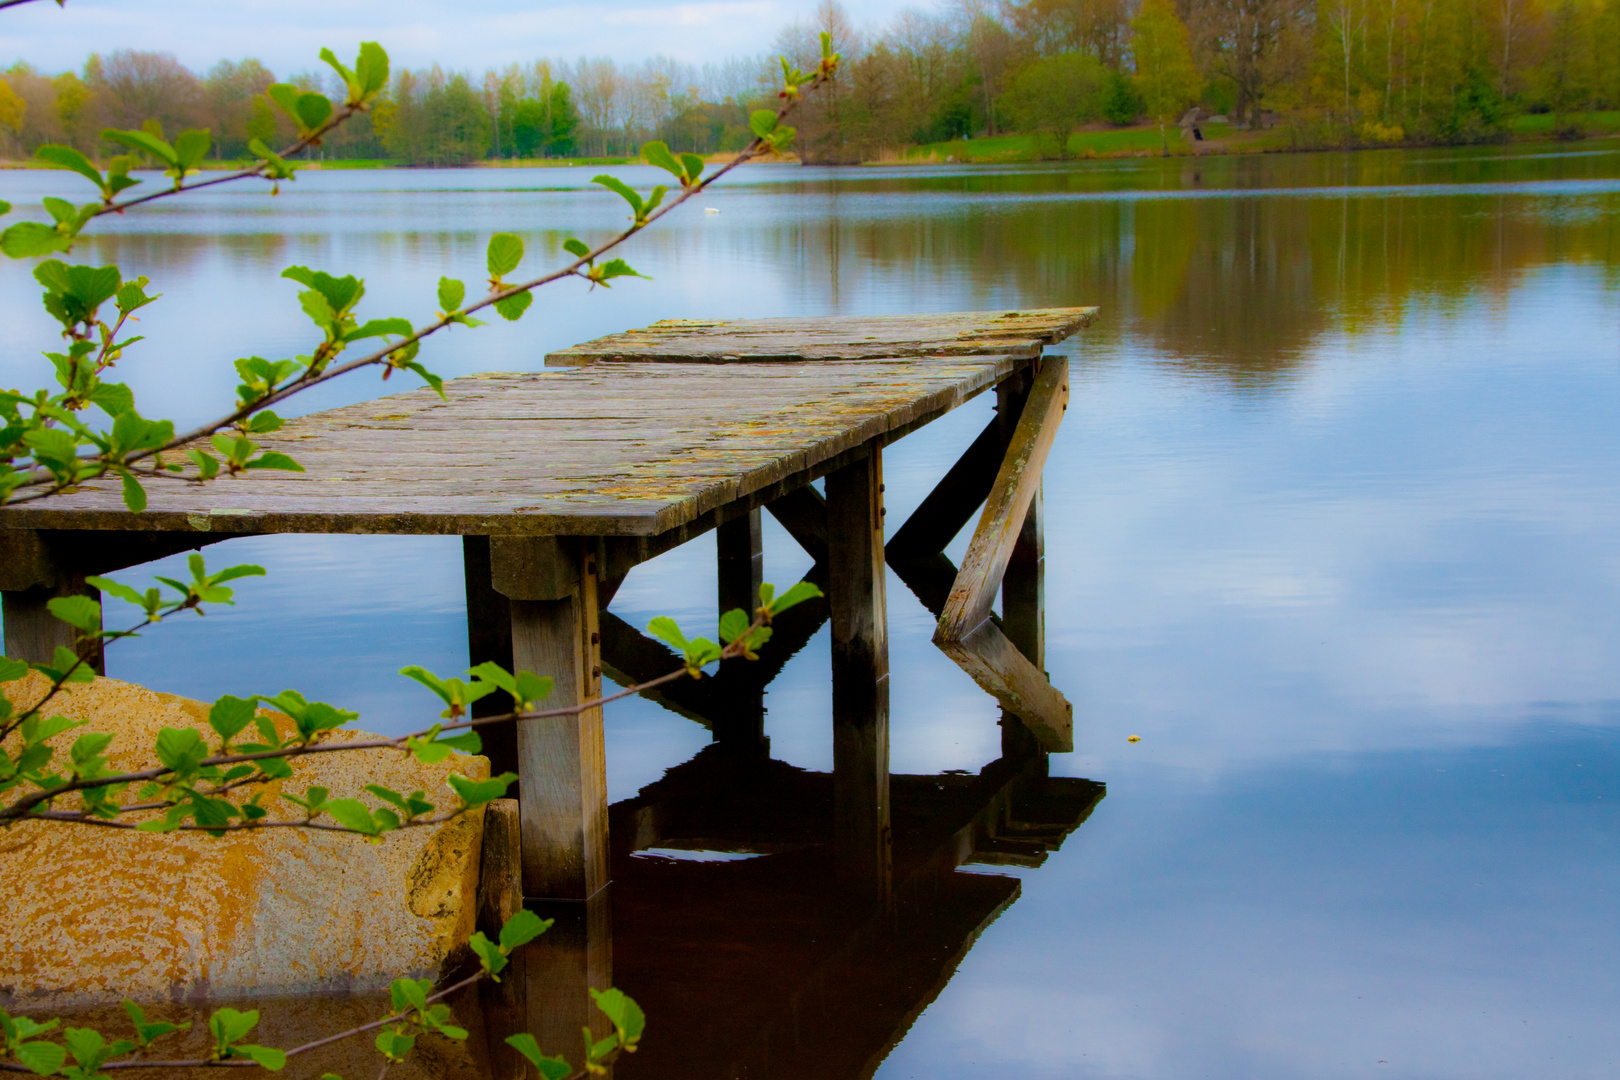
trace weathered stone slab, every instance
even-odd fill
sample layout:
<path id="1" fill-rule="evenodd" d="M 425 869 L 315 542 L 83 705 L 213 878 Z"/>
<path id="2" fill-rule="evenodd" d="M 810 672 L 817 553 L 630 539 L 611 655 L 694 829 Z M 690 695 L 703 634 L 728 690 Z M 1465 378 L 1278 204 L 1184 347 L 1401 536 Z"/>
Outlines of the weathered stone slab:
<path id="1" fill-rule="evenodd" d="M 123 998 L 191 1000 L 376 988 L 401 975 L 436 978 L 457 959 L 476 922 L 483 814 L 473 813 L 436 828 L 401 831 L 374 846 L 359 836 L 291 829 L 231 833 L 217 839 L 196 833 L 153 835 L 84 825 L 26 822 L 0 834 L 0 1003 L 37 1008 L 70 1008 Z M 116 735 L 107 755 L 114 768 L 133 769 L 155 765 L 149 750 L 162 727 L 206 727 L 207 705 L 105 678 L 74 688 L 48 711 L 91 722 L 87 728 Z M 458 754 L 429 767 L 395 750 L 321 755 L 295 761 L 293 778 L 271 787 L 265 800 L 273 818 L 290 819 L 300 811 L 277 796 L 281 785 L 296 795 L 312 784 L 328 788 L 334 796 L 376 801 L 362 790 L 368 782 L 407 792 L 421 788 L 437 805 L 454 805 L 445 777 L 452 771 L 477 779 L 489 775 L 486 759 Z M 33 675 L 5 687 L 15 703 L 36 700 L 46 684 Z M 57 737 L 61 756 L 80 730 Z M 338 738 L 368 738 L 364 732 L 344 732 Z"/>

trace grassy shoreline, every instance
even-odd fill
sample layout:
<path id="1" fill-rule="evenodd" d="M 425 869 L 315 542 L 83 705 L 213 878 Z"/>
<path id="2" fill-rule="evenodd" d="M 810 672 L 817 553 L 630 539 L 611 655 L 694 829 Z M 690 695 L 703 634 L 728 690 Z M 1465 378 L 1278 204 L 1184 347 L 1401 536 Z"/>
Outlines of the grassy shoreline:
<path id="1" fill-rule="evenodd" d="M 1066 157 L 1057 154 L 1055 136 L 1006 135 L 923 144 L 889 152 L 859 164 L 869 166 L 963 164 L 1010 164 L 1150 157 L 1165 154 L 1164 140 L 1156 125 L 1078 131 L 1069 136 Z M 1229 124 L 1205 124 L 1203 142 L 1182 141 L 1178 128 L 1168 128 L 1168 155 L 1184 157 L 1270 153 L 1410 149 L 1441 145 L 1410 140 L 1343 145 L 1302 141 L 1297 130 L 1282 126 L 1260 131 L 1240 131 Z M 463 166 L 411 166 L 389 159 L 358 159 L 315 161 L 302 164 L 301 169 L 314 171 L 413 168 L 550 168 L 623 166 L 641 164 L 639 157 L 597 156 L 550 159 L 488 159 Z M 1578 133 L 1569 142 L 1620 137 L 1620 111 L 1572 114 L 1568 119 Z M 1551 114 L 1525 114 L 1512 121 L 1504 143 L 1548 141 L 1557 139 Z M 246 160 L 208 160 L 202 164 L 206 171 L 237 170 L 253 164 Z M 36 160 L 0 160 L 0 169 L 52 169 L 51 165 Z M 721 152 L 704 157 L 710 165 L 726 164 L 735 158 L 735 153 Z M 791 164 L 800 161 L 793 153 L 761 159 L 762 163 Z"/>
<path id="2" fill-rule="evenodd" d="M 1261 131 L 1240 131 L 1228 124 L 1204 124 L 1204 142 L 1183 142 L 1178 128 L 1167 129 L 1169 156 L 1195 156 L 1295 152 L 1417 149 L 1436 144 L 1406 140 L 1345 145 L 1319 141 L 1302 142 L 1297 130 L 1281 126 Z M 899 165 L 954 164 L 1007 164 L 1065 160 L 1056 152 L 1055 136 L 1008 135 L 918 145 L 880 158 L 867 164 Z M 1079 160 L 1159 156 L 1166 150 L 1157 125 L 1134 127 L 1074 132 L 1068 139 L 1067 160 Z M 1509 127 L 1506 142 L 1546 141 L 1555 138 L 1554 119 L 1550 114 L 1527 114 L 1516 118 Z M 1620 136 L 1620 111 L 1571 115 L 1569 119 L 1581 133 L 1571 141 Z"/>

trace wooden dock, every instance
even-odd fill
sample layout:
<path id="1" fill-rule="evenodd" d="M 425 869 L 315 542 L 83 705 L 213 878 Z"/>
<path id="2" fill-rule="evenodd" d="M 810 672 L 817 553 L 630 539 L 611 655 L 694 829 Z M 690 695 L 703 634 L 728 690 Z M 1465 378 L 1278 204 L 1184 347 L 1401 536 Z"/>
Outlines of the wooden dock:
<path id="1" fill-rule="evenodd" d="M 235 536 L 280 533 L 454 534 L 464 537 L 471 663 L 492 660 L 554 677 L 553 705 L 574 704 L 600 693 L 602 670 L 642 675 L 661 649 L 603 612 L 629 569 L 711 528 L 718 529 L 721 608 L 754 606 L 762 572 L 759 512 L 768 509 L 815 558 L 828 600 L 799 614 L 800 631 L 822 616 L 832 622 L 835 743 L 833 806 L 838 868 L 853 889 L 877 898 L 889 894 L 888 666 L 884 585 L 886 561 L 941 619 L 935 640 L 1015 717 L 1003 740 L 1030 748 L 1069 749 L 1071 711 L 1042 669 L 1040 471 L 1067 398 L 1067 362 L 1043 351 L 1091 321 L 1092 308 L 894 317 L 668 322 L 553 353 L 541 373 L 476 375 L 446 383 L 447 401 L 423 389 L 296 419 L 261 443 L 301 461 L 305 474 L 257 473 L 204 485 L 152 483 L 145 513 L 124 510 L 115 481 L 35 504 L 0 509 L 0 570 L 6 655 L 43 661 L 73 633 L 45 612 L 50 597 L 94 592 L 83 579 Z M 610 866 L 600 710 L 569 720 L 532 720 L 485 733 L 494 765 L 519 772 L 525 895 L 585 900 L 606 885 Z M 998 394 L 997 416 L 884 549 L 882 447 L 990 388 Z M 762 680 L 731 663 L 682 708 L 709 721 L 719 740 L 747 751 L 762 741 Z M 940 553 L 983 504 L 985 508 L 960 573 Z M 767 649 L 779 651 L 793 636 L 790 622 Z M 990 613 L 999 588 L 1003 614 Z"/>

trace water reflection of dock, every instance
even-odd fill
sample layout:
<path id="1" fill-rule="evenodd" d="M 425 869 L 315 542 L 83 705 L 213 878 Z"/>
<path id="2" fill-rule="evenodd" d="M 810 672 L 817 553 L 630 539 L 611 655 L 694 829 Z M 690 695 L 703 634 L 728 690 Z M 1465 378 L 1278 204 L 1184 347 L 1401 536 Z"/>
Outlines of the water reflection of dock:
<path id="1" fill-rule="evenodd" d="M 1044 752 L 998 758 L 978 774 L 891 775 L 893 889 L 887 909 L 840 882 L 832 839 L 834 778 L 716 743 L 611 809 L 613 885 L 586 904 L 542 906 L 559 924 L 527 951 L 521 981 L 487 997 L 486 1016 L 495 1076 L 517 1075 L 498 1038 L 520 1025 L 557 1048 L 573 1045 L 580 1024 L 602 1021 L 588 1007 L 587 986 L 617 985 L 642 1003 L 655 1025 L 640 1051 L 614 1068 L 621 1077 L 713 1078 L 760 1077 L 836 1080 L 869 1076 L 946 983 L 978 934 L 1019 896 L 1019 879 L 993 872 L 994 866 L 1038 867 L 1087 818 L 1106 790 L 1092 781 L 1048 776 Z"/>

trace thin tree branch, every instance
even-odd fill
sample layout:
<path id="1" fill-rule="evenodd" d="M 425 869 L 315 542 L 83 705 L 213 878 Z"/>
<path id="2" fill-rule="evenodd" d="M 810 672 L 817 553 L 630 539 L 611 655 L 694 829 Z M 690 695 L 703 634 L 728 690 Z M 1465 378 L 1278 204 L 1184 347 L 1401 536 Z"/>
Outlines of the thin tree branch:
<path id="1" fill-rule="evenodd" d="M 714 173 L 694 183 L 650 215 L 565 266 L 527 282 L 489 293 L 483 299 L 447 314 L 395 342 L 366 356 L 311 372 L 239 408 L 221 418 L 178 435 L 161 446 L 133 453 L 117 462 L 101 460 L 98 468 L 62 483 L 44 469 L 36 469 L 13 490 L 43 486 L 41 490 L 10 498 L 5 505 L 18 505 L 58 495 L 67 488 L 104 476 L 116 465 L 124 467 L 186 445 L 230 427 L 256 413 L 307 390 L 360 368 L 386 363 L 399 350 L 454 324 L 451 315 L 467 316 L 499 301 L 569 277 L 585 277 L 581 270 L 700 193 L 734 169 L 764 153 L 770 142 L 757 137 L 735 158 Z M 796 109 L 802 97 L 794 96 L 776 112 L 778 124 Z M 819 74 L 799 92 L 809 92 L 829 80 L 829 75 Z M 146 197 L 150 198 L 178 193 L 171 191 Z M 86 465 L 99 460 L 87 457 Z"/>

